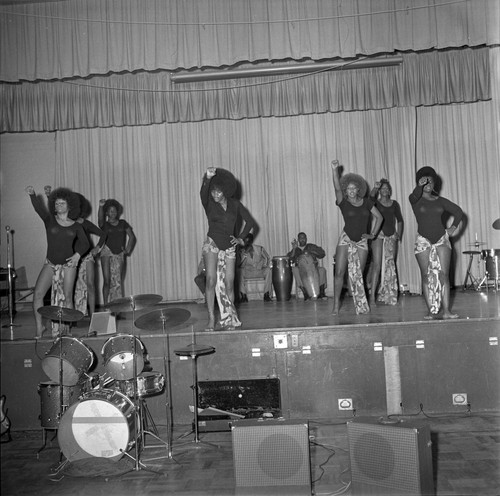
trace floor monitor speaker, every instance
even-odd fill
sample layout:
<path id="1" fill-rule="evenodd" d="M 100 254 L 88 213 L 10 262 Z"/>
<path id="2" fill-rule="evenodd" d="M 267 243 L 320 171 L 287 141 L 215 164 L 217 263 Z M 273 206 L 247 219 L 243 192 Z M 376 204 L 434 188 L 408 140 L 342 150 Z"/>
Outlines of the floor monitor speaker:
<path id="1" fill-rule="evenodd" d="M 285 495 L 289 496 L 294 495 L 311 496 L 311 476 L 309 443 L 308 422 L 303 420 L 268 419 L 270 420 L 237 420 L 232 423 L 232 436 L 236 491 L 236 495 Z"/>
<path id="2" fill-rule="evenodd" d="M 420 496 L 429 496 L 435 494 L 434 490 L 432 460 L 432 450 L 429 426 L 420 422 L 363 418 L 352 419 L 347 424 L 351 468 L 352 490 L 352 496 L 403 496 L 407 495 Z"/>

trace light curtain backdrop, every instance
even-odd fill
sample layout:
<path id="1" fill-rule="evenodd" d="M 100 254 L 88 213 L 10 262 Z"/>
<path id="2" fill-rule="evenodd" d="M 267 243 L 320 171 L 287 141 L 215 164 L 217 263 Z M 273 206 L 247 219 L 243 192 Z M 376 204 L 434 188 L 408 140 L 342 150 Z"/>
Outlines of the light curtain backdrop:
<path id="1" fill-rule="evenodd" d="M 290 242 L 299 231 L 306 231 L 310 241 L 325 247 L 327 254 L 324 260 L 331 292 L 333 255 L 343 221 L 335 204 L 330 165 L 332 158 L 338 158 L 346 170 L 362 174 L 372 187 L 375 180 L 386 176 L 393 184 L 393 197 L 400 202 L 406 224 L 398 262 L 400 282 L 408 285 L 411 292 L 420 294 L 420 279 L 413 253 L 416 226 L 407 198 L 415 184 L 415 168 L 425 164 L 434 166 L 443 179 L 442 195 L 462 206 L 468 218 L 467 229 L 454 243 L 455 260 L 454 283 L 462 284 L 467 259 L 462 255 L 476 234 L 487 243 L 493 238 L 491 223 L 500 216 L 498 149 L 498 105 L 497 101 L 474 104 L 313 115 L 284 118 L 269 118 L 69 131 L 56 133 L 56 176 L 58 185 L 66 185 L 85 195 L 97 209 L 99 198 L 115 198 L 124 205 L 124 217 L 133 227 L 139 241 L 130 259 L 125 294 L 159 293 L 168 301 L 201 297 L 193 281 L 207 225 L 199 197 L 202 173 L 211 165 L 230 169 L 240 181 L 242 189 L 241 199 L 258 222 L 260 231 L 255 243 L 264 245 L 273 256 L 285 254 L 290 248 Z"/>

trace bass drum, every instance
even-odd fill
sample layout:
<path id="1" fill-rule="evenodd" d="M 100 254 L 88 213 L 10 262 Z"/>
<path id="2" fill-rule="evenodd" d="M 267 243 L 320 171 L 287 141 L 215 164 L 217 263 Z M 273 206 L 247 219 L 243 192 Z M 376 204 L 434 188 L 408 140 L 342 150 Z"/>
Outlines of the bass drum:
<path id="1" fill-rule="evenodd" d="M 84 389 L 84 383 L 79 383 L 74 386 L 61 386 L 55 382 L 51 381 L 41 382 L 38 386 L 38 392 L 40 396 L 41 410 L 40 418 L 41 422 L 41 427 L 48 429 L 57 429 L 60 423 L 61 397 L 62 390 L 62 403 L 63 407 L 67 407 L 77 402 Z"/>
<path id="2" fill-rule="evenodd" d="M 127 396 L 117 390 L 102 389 L 83 394 L 79 402 L 72 405 L 64 414 L 59 425 L 58 438 L 60 449 L 68 461 L 92 457 L 105 458 L 115 461 L 119 460 L 134 444 L 134 418 L 135 406 Z"/>

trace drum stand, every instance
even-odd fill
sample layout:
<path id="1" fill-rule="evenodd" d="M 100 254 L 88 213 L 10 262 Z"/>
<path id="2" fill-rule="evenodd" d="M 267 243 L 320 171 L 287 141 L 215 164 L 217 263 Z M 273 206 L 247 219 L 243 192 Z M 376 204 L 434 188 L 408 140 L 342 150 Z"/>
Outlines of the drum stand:
<path id="1" fill-rule="evenodd" d="M 170 460 L 174 461 L 172 450 L 173 424 L 173 420 L 171 398 L 172 388 L 171 390 L 170 359 L 170 348 L 168 336 L 166 333 L 166 325 L 167 317 L 162 314 L 161 317 L 163 341 L 163 357 L 164 373 L 166 380 L 166 404 L 165 402 L 167 425 L 167 441 L 162 440 L 159 436 L 155 423 L 147 407 L 145 400 L 142 400 L 142 404 L 146 415 L 143 419 L 144 425 L 142 442 L 144 448 L 154 448 L 163 447 L 160 445 L 146 446 L 145 441 L 145 434 L 149 434 L 162 443 L 167 448 L 167 456 L 156 457 L 148 459 L 147 461 L 152 461 L 167 458 Z M 151 421 L 153 432 L 147 430 L 148 425 L 147 420 Z"/>
<path id="2" fill-rule="evenodd" d="M 463 285 L 463 292 L 469 289 L 473 289 L 478 291 L 481 285 L 478 278 L 473 275 L 471 270 L 473 262 L 474 255 L 479 255 L 482 253 L 479 251 L 472 250 L 470 251 L 464 251 L 463 254 L 465 255 L 469 255 L 469 260 L 466 274 L 465 279 Z M 470 284 L 467 283 L 470 278 Z M 479 266 L 479 259 L 478 264 Z"/>
<path id="3" fill-rule="evenodd" d="M 135 406 L 134 423 L 135 457 L 132 456 L 126 452 L 122 451 L 124 455 L 134 460 L 134 471 L 146 470 L 157 473 L 144 465 L 140 459 L 141 451 L 144 446 L 143 440 L 146 433 L 157 437 L 152 433 L 148 431 L 143 431 L 145 421 L 143 409 L 147 409 L 142 399 L 138 395 L 137 379 L 138 375 L 136 358 L 137 352 L 137 340 L 135 334 L 135 313 L 136 307 L 135 296 L 131 295 L 130 297 L 130 306 L 132 313 L 132 334 L 134 343 L 133 356 L 133 401 Z M 151 418 L 148 409 L 147 414 Z"/>
<path id="4" fill-rule="evenodd" d="M 211 346 L 196 344 L 193 332 L 193 342 L 182 349 L 174 350 L 174 353 L 179 356 L 190 357 L 192 362 L 193 382 L 192 388 L 193 394 L 193 422 L 194 426 L 192 431 L 183 435 L 182 438 L 188 435 L 192 432 L 194 432 L 194 437 L 193 442 L 195 447 L 200 447 L 203 445 L 210 447 L 220 448 L 220 446 L 210 443 L 204 442 L 199 439 L 198 410 L 198 395 L 199 391 L 198 386 L 197 363 L 197 358 L 200 356 L 211 354 L 215 352 L 215 348 Z"/>

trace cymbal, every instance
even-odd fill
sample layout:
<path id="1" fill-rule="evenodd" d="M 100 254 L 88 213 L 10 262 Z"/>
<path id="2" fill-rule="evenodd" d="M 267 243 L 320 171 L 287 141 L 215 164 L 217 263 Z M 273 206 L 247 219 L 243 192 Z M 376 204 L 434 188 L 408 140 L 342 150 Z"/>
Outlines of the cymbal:
<path id="1" fill-rule="evenodd" d="M 493 229 L 500 230 L 500 218 L 496 220 L 495 220 L 492 225 Z"/>
<path id="2" fill-rule="evenodd" d="M 468 255 L 472 255 L 481 254 L 481 252 L 479 251 L 463 251 L 463 254 Z"/>
<path id="3" fill-rule="evenodd" d="M 66 322 L 73 322 L 81 320 L 84 316 L 84 314 L 77 310 L 65 307 L 55 306 L 45 306 L 38 309 L 38 313 L 39 313 L 44 317 L 53 320 L 60 320 Z"/>
<path id="4" fill-rule="evenodd" d="M 197 356 L 210 354 L 215 352 L 215 348 L 211 346 L 201 344 L 191 343 L 183 348 L 178 349 L 173 351 L 175 354 L 181 356 Z"/>
<path id="5" fill-rule="evenodd" d="M 469 243 L 468 242 L 467 246 L 476 246 L 485 245 L 486 243 L 487 242 L 475 241 L 477 242 Z"/>
<path id="6" fill-rule="evenodd" d="M 161 329 L 164 323 L 166 328 L 176 326 L 185 322 L 190 318 L 191 314 L 188 310 L 180 308 L 162 308 L 148 313 L 136 319 L 135 324 L 140 329 L 152 331 Z"/>
<path id="7" fill-rule="evenodd" d="M 143 294 L 141 295 L 134 295 L 123 298 L 116 299 L 109 303 L 105 305 L 105 308 L 114 312 L 123 312 L 132 311 L 132 309 L 139 310 L 146 308 L 160 302 L 162 299 L 162 295 L 150 294 Z"/>

